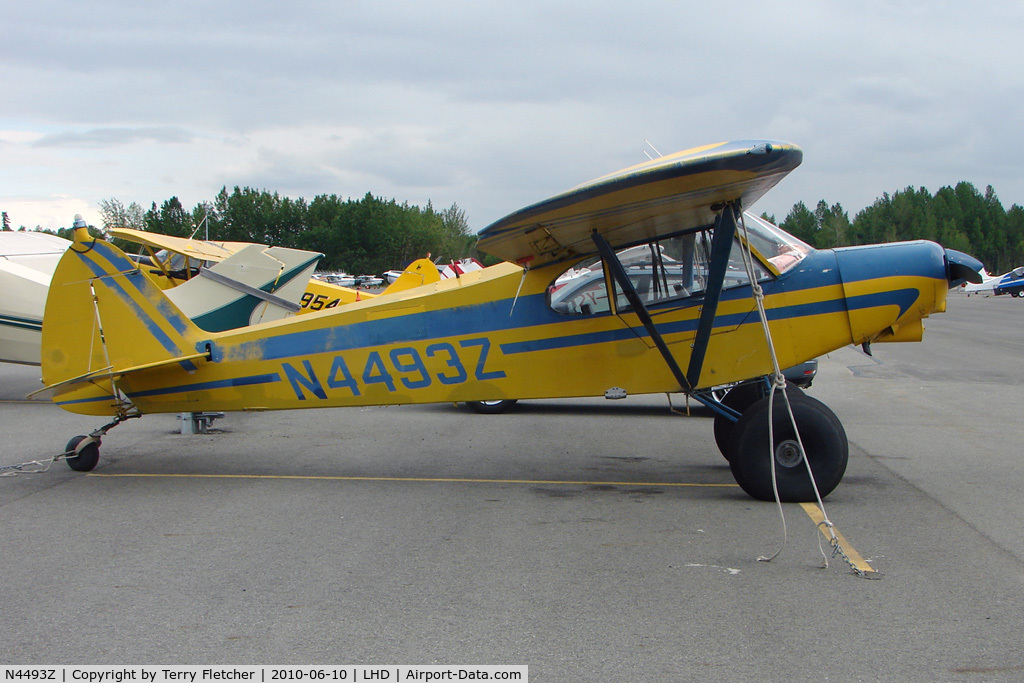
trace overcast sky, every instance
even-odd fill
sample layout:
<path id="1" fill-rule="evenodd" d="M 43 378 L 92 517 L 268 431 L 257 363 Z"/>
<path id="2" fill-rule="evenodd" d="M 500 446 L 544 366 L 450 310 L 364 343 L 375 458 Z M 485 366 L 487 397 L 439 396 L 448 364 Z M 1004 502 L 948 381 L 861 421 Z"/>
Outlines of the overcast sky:
<path id="1" fill-rule="evenodd" d="M 1024 47 L 1024 2 L 912 1 L 650 1 L 464 0 L 181 1 L 35 0 L 0 4 L 0 206 L 15 226 L 67 227 L 77 212 L 99 225 L 99 201 L 112 198 L 144 206 L 178 196 L 187 209 L 214 197 L 222 187 L 247 186 L 310 200 L 321 193 L 360 198 L 367 192 L 414 205 L 462 206 L 474 232 L 519 208 L 644 159 L 645 139 L 664 154 L 712 142 L 751 138 L 790 141 L 804 148 L 804 163 L 753 208 L 783 218 L 795 201 L 841 203 L 851 217 L 881 195 L 912 185 L 935 190 L 962 180 L 993 186 L 1005 206 L 1024 203 Z"/>

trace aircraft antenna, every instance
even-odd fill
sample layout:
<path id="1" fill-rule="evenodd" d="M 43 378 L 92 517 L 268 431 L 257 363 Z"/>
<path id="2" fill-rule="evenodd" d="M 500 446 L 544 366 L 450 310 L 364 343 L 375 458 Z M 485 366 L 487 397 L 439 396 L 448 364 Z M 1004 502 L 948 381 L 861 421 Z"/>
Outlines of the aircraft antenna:
<path id="1" fill-rule="evenodd" d="M 663 156 L 660 152 L 649 140 L 645 138 L 644 143 L 653 151 L 654 151 L 657 157 L 651 157 L 649 153 L 645 149 L 644 151 L 645 155 L 651 160 L 655 158 L 659 158 Z"/>

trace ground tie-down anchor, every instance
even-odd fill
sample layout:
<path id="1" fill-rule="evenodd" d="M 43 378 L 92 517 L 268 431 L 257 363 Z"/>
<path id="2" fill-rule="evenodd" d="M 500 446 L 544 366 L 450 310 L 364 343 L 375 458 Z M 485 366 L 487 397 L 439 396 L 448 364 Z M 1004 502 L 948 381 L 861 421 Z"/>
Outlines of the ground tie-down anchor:
<path id="1" fill-rule="evenodd" d="M 824 568 L 829 568 L 829 557 L 821 546 L 821 536 L 825 536 L 828 540 L 831 550 L 831 558 L 839 557 L 847 564 L 855 575 L 861 578 L 874 579 L 881 579 L 881 573 L 871 567 L 853 550 L 855 557 L 851 557 L 843 548 L 843 540 L 837 532 L 833 523 L 826 518 L 816 524 L 821 534 L 819 538 L 819 547 L 824 560 Z"/>

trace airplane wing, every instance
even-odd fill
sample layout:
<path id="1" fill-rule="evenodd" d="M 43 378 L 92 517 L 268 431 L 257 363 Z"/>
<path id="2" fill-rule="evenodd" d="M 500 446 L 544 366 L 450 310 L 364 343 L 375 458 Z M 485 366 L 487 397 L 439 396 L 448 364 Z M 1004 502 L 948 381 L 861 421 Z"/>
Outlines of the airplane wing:
<path id="1" fill-rule="evenodd" d="M 477 246 L 480 250 L 505 260 L 532 266 L 598 253 L 591 235 L 596 231 L 614 248 L 711 225 L 717 212 L 711 208 L 724 202 L 739 201 L 746 209 L 801 163 L 803 150 L 789 143 L 761 141 L 736 141 L 709 145 L 658 158 L 591 181 L 559 195 L 516 212 L 492 224 L 480 232 Z"/>
<path id="2" fill-rule="evenodd" d="M 110 231 L 111 235 L 138 244 L 151 247 L 157 250 L 163 249 L 184 255 L 197 260 L 219 262 L 242 250 L 250 244 L 241 242 L 214 242 L 176 237 L 138 230 L 123 228 L 115 228 Z"/>
<path id="3" fill-rule="evenodd" d="M 55 254 L 62 254 L 72 242 L 52 234 L 35 231 L 22 231 L 0 231 L 0 258 L 10 258 L 24 256 L 33 256 Z"/>

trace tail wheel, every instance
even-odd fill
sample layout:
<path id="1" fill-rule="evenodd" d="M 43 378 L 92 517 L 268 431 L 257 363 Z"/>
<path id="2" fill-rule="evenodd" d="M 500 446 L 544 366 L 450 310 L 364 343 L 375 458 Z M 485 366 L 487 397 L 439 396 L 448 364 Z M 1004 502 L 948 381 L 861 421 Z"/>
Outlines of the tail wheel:
<path id="1" fill-rule="evenodd" d="M 512 409 L 517 403 L 517 399 L 509 399 L 507 400 L 477 401 L 466 402 L 466 405 L 475 412 L 483 414 L 499 414 L 504 413 Z"/>
<path id="2" fill-rule="evenodd" d="M 804 459 L 805 455 L 821 497 L 826 496 L 840 483 L 847 465 L 849 448 L 847 437 L 840 421 L 830 409 L 821 402 L 806 395 L 795 396 L 789 398 L 805 453 L 801 454 L 798 441 L 782 396 L 775 396 L 773 416 L 774 439 L 769 456 L 768 437 L 769 397 L 761 398 L 746 410 L 735 425 L 729 451 L 730 467 L 737 482 L 746 493 L 757 500 L 774 500 L 771 468 L 774 467 L 780 501 L 786 502 L 808 502 L 816 500 L 814 490 Z"/>
<path id="3" fill-rule="evenodd" d="M 742 414 L 762 397 L 764 389 L 760 382 L 737 385 L 729 390 L 721 401 L 723 405 Z M 731 439 L 735 427 L 738 423 L 721 414 L 716 414 L 714 418 L 713 427 L 714 438 L 721 453 L 728 459 Z M 791 397 L 805 395 L 802 389 L 792 384 L 786 384 L 787 394 Z M 781 400 L 781 394 L 777 394 L 777 400 Z"/>
<path id="4" fill-rule="evenodd" d="M 96 467 L 99 457 L 99 441 L 94 441 L 81 448 L 77 455 L 70 455 L 64 459 L 68 465 L 72 470 L 84 472 L 91 471 Z M 84 434 L 72 438 L 68 443 L 64 452 L 70 453 L 75 451 L 81 442 L 87 438 Z"/>

